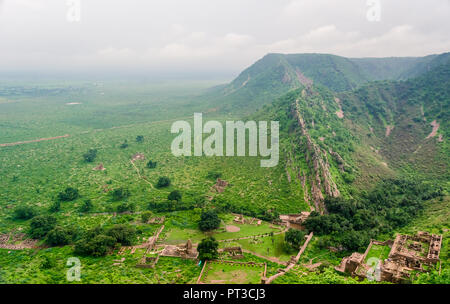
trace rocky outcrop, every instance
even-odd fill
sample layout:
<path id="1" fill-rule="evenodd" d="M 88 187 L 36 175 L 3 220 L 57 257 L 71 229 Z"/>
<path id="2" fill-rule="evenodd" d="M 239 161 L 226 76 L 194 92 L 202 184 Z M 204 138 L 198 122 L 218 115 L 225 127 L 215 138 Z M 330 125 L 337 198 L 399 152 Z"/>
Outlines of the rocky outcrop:
<path id="1" fill-rule="evenodd" d="M 305 148 L 306 161 L 313 173 L 308 176 L 309 183 L 311 186 L 310 192 L 316 211 L 322 214 L 327 211 L 324 205 L 324 194 L 333 197 L 338 197 L 340 193 L 335 182 L 334 181 L 330 172 L 330 165 L 327 156 L 327 152 L 321 149 L 321 147 L 314 142 L 308 132 L 308 129 L 299 109 L 299 99 L 297 99 L 295 103 L 293 111 L 300 127 L 302 136 L 300 144 Z M 343 162 L 342 158 L 337 153 L 332 155 L 338 158 Z"/>

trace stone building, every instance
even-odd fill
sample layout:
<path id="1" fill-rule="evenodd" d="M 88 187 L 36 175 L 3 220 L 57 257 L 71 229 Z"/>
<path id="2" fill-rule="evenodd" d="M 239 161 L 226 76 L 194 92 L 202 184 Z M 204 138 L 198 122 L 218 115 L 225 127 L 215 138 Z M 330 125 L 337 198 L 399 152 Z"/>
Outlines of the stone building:
<path id="1" fill-rule="evenodd" d="M 437 235 L 426 232 L 419 232 L 413 236 L 398 234 L 394 241 L 379 242 L 372 240 L 364 254 L 354 253 L 349 257 L 345 257 L 341 262 L 340 266 L 334 268 L 338 271 L 343 272 L 362 278 L 367 278 L 372 267 L 366 264 L 366 258 L 371 248 L 374 244 L 379 245 L 390 246 L 390 251 L 388 256 L 385 260 L 379 261 L 377 280 L 384 281 L 388 281 L 397 283 L 406 281 L 410 279 L 412 271 L 426 272 L 440 260 L 439 256 L 442 244 L 442 235 Z"/>

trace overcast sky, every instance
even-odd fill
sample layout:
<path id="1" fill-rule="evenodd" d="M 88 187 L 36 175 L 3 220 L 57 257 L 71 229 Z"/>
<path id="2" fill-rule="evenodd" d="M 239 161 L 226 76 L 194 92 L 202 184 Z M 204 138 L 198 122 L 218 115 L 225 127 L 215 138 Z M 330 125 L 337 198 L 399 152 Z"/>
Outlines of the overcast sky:
<path id="1" fill-rule="evenodd" d="M 317 52 L 354 57 L 420 56 L 450 51 L 450 0 L 231 0 L 79 0 L 81 7 L 78 23 L 76 6 L 69 4 L 78 0 L 0 0 L 0 71 L 13 70 L 71 71 L 94 70 L 128 70 L 188 72 L 208 71 L 212 72 L 239 72 L 269 52 L 294 53 Z M 377 1 L 380 9 L 377 16 Z"/>

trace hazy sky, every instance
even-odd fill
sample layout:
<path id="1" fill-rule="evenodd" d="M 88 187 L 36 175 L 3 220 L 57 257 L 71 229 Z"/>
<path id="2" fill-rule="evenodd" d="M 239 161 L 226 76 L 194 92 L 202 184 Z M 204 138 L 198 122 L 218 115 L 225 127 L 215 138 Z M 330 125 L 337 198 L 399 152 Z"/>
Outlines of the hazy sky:
<path id="1" fill-rule="evenodd" d="M 310 52 L 331 53 L 344 56 L 355 57 L 417 56 L 450 51 L 450 0 L 241 0 L 79 0 L 81 7 L 78 23 L 76 0 L 0 0 L 0 71 L 13 70 L 79 71 L 84 70 L 131 70 L 187 72 L 208 71 L 213 72 L 240 71 L 269 52 L 296 53 Z M 377 16 L 377 2 L 380 2 L 379 21 L 373 21 Z"/>

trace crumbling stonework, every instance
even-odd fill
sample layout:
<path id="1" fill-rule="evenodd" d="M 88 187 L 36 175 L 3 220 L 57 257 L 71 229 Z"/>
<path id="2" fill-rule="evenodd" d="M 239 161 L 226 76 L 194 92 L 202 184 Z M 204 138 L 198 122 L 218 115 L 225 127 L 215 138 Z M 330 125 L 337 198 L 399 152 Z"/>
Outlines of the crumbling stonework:
<path id="1" fill-rule="evenodd" d="M 279 218 L 281 220 L 282 224 L 288 228 L 292 228 L 300 230 L 304 230 L 303 224 L 309 216 L 311 212 L 302 212 L 298 214 L 292 214 L 280 215 Z"/>
<path id="2" fill-rule="evenodd" d="M 164 249 L 161 253 L 161 256 L 178 257 L 184 258 L 187 259 L 195 259 L 197 258 L 199 253 L 198 253 L 197 249 L 193 247 L 191 240 L 189 240 L 183 245 L 166 245 Z"/>
<path id="3" fill-rule="evenodd" d="M 412 271 L 426 272 L 426 268 L 434 266 L 440 260 L 439 256 L 442 243 L 442 235 L 437 235 L 426 232 L 419 232 L 413 236 L 398 234 L 394 241 L 379 242 L 372 240 L 364 254 L 355 252 L 349 257 L 344 257 L 339 267 L 334 268 L 338 271 L 347 273 L 362 278 L 367 278 L 369 274 L 370 266 L 366 264 L 366 258 L 369 251 L 373 244 L 389 246 L 391 249 L 387 259 L 380 261 L 378 267 L 379 277 L 375 279 L 382 281 L 388 281 L 396 283 L 407 281 L 410 277 Z"/>

